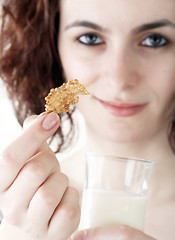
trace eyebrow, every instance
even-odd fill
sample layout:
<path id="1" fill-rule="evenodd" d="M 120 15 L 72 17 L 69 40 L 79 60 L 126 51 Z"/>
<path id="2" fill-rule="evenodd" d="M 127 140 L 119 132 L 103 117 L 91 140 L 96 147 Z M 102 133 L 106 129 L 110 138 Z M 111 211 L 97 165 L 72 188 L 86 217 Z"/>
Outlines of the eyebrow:
<path id="1" fill-rule="evenodd" d="M 153 22 L 141 25 L 141 26 L 135 28 L 132 32 L 135 34 L 136 34 L 149 30 L 162 27 L 171 27 L 175 29 L 175 23 L 174 23 L 167 19 L 164 19 L 160 20 Z M 95 30 L 103 32 L 107 32 L 107 29 L 99 25 L 92 22 L 83 20 L 84 21 L 74 21 L 73 23 L 69 24 L 65 27 L 65 30 L 67 30 L 71 28 L 78 27 L 84 27 L 91 28 Z"/>
<path id="2" fill-rule="evenodd" d="M 133 30 L 133 33 L 137 34 L 138 33 L 153 29 L 163 27 L 171 27 L 175 29 L 175 23 L 172 22 L 166 19 L 162 19 L 164 20 L 159 20 L 151 23 L 145 24 L 141 26 L 140 26 Z"/>
<path id="3" fill-rule="evenodd" d="M 108 30 L 103 27 L 99 25 L 89 21 L 74 21 L 74 22 L 70 24 L 65 27 L 65 30 L 67 30 L 74 27 L 84 27 L 91 28 L 98 31 L 105 32 Z"/>

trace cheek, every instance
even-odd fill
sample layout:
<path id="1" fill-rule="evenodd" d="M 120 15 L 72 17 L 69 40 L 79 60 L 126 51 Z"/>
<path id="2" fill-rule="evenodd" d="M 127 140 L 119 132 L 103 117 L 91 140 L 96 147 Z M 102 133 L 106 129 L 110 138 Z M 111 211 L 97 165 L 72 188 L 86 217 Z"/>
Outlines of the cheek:
<path id="1" fill-rule="evenodd" d="M 171 70 L 166 71 L 166 69 L 162 74 L 162 81 L 160 81 L 159 85 L 159 89 L 162 89 L 160 90 L 161 92 L 161 96 L 159 97 L 161 97 L 163 101 L 167 102 L 168 100 L 168 102 L 173 100 L 174 103 L 175 91 L 175 72 L 174 68 L 171 72 Z"/>
<path id="2" fill-rule="evenodd" d="M 173 112 L 174 112 L 175 104 L 175 71 L 173 67 L 171 66 L 167 67 L 162 68 L 162 71 L 159 70 L 159 74 L 154 74 L 157 76 L 152 79 L 152 83 L 150 82 L 151 85 L 153 90 L 154 94 L 156 100 L 153 102 L 157 105 L 154 107 L 158 110 L 155 111 L 161 112 L 161 118 L 164 119 L 164 118 L 167 119 L 171 120 Z"/>
<path id="3" fill-rule="evenodd" d="M 68 79 L 78 79 L 80 82 L 81 83 L 85 85 L 85 86 L 89 86 L 93 81 L 95 77 L 96 73 L 93 66 L 91 66 L 91 63 L 84 61 L 82 61 L 76 58 L 70 56 L 62 58 L 62 64 L 65 78 Z"/>
<path id="4" fill-rule="evenodd" d="M 61 62 L 66 80 L 69 79 L 73 79 L 77 78 L 81 83 L 86 85 L 87 86 L 94 78 L 97 73 L 96 72 L 96 66 L 94 66 L 94 61 L 93 63 L 92 59 L 85 58 L 80 52 L 77 52 L 75 47 L 71 47 L 73 46 L 68 42 L 68 44 L 65 39 L 65 41 L 61 41 L 65 43 L 64 44 L 60 43 L 59 48 L 59 50 Z"/>
<path id="5" fill-rule="evenodd" d="M 165 59 L 165 60 L 159 64 L 156 65 L 158 66 L 156 69 L 155 64 L 153 68 L 151 67 L 150 66 L 149 73 L 147 76 L 149 86 L 153 91 L 157 97 L 157 98 L 161 98 L 163 102 L 169 100 L 167 99 L 172 99 L 172 96 L 174 99 L 175 89 L 175 63 L 173 58 L 171 62 L 170 59 Z"/>

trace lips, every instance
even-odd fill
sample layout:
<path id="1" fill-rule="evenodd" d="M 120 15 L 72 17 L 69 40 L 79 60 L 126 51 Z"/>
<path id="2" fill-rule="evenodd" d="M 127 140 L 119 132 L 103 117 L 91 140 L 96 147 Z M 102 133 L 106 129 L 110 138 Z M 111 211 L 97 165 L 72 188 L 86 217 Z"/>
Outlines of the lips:
<path id="1" fill-rule="evenodd" d="M 104 101 L 96 98 L 101 105 L 111 114 L 118 117 L 130 117 L 135 115 L 139 113 L 146 107 L 147 103 L 139 104 L 135 104 L 124 102 L 116 102 Z"/>

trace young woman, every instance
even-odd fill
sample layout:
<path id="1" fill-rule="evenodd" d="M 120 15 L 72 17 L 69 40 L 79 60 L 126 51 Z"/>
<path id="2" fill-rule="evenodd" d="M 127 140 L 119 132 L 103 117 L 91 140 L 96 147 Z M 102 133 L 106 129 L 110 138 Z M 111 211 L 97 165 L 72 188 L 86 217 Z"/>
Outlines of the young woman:
<path id="1" fill-rule="evenodd" d="M 61 161 L 61 172 L 58 161 L 46 142 L 49 137 L 58 129 L 59 141 L 58 151 L 63 150 L 64 136 L 60 123 L 60 118 L 54 113 L 30 117 L 25 121 L 23 134 L 6 148 L 1 155 L 0 168 L 0 207 L 3 211 L 4 217 L 1 228 L 2 239 L 11 239 L 9 233 L 13 234 L 13 239 L 45 239 L 49 240 L 68 239 L 78 226 L 80 214 L 79 200 L 77 192 L 81 195 L 84 178 L 84 164 L 83 155 L 85 151 L 93 151 L 113 155 L 120 155 L 147 158 L 155 162 L 154 170 L 152 175 L 144 233 L 130 227 L 117 225 L 97 228 L 75 233 L 71 239 L 100 239 L 167 240 L 173 240 L 175 235 L 174 223 L 175 219 L 175 172 L 174 139 L 175 79 L 175 5 L 174 0 L 149 0 L 145 1 L 135 0 L 130 1 L 116 0 L 90 0 L 30 1 L 24 0 L 20 2 L 14 0 L 4 4 L 4 11 L 1 38 L 1 76 L 6 84 L 18 118 L 21 124 L 28 115 L 41 113 L 44 109 L 44 98 L 51 87 L 57 87 L 68 79 L 77 78 L 83 83 L 91 94 L 87 96 L 82 97 L 77 105 L 85 120 L 87 133 L 85 146 L 74 155 Z M 72 122 L 71 114 L 60 115 L 62 123 L 65 116 Z M 72 131 L 70 130 L 67 140 L 70 144 Z"/>

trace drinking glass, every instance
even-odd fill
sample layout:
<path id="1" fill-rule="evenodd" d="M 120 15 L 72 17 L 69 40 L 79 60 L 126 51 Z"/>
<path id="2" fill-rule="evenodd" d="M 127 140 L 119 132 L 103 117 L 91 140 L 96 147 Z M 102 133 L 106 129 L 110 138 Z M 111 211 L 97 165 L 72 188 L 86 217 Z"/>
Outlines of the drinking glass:
<path id="1" fill-rule="evenodd" d="M 153 162 L 148 160 L 128 157 L 112 156 L 103 155 L 95 153 L 85 153 L 86 163 L 86 180 L 83 192 L 81 214 L 81 218 L 79 227 L 80 231 L 82 229 L 113 224 L 121 224 L 128 225 L 142 231 L 144 230 L 144 226 L 146 205 L 151 174 L 153 166 Z"/>

